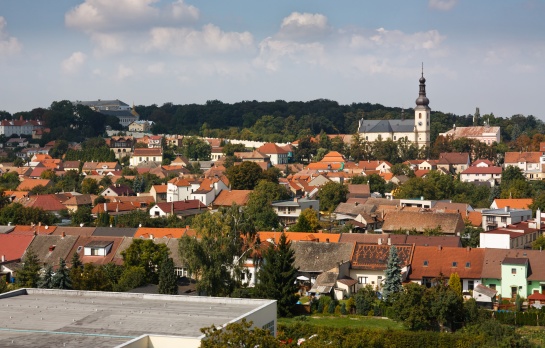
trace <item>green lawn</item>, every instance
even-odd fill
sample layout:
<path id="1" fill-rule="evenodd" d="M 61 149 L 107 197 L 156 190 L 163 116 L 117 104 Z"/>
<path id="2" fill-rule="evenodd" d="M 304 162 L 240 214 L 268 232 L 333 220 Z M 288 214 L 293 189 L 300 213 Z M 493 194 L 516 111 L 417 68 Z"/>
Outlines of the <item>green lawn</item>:
<path id="1" fill-rule="evenodd" d="M 303 321 L 303 323 L 319 326 L 324 326 L 336 328 L 348 327 L 357 328 L 380 329 L 391 329 L 395 330 L 404 329 L 403 325 L 392 320 L 388 319 L 383 319 L 379 317 L 351 316 L 341 316 L 337 317 L 333 316 L 308 316 L 308 321 Z M 295 323 L 297 320 L 290 318 L 279 318 L 277 323 L 288 325 Z"/>

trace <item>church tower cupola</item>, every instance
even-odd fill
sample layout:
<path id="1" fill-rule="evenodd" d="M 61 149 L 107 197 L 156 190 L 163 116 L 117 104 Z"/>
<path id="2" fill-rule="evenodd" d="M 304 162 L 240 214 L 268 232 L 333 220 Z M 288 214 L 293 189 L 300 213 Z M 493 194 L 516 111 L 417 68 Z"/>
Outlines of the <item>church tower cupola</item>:
<path id="1" fill-rule="evenodd" d="M 429 100 L 426 96 L 426 86 L 425 84 L 426 80 L 423 75 L 423 67 L 421 77 L 419 80 L 420 83 L 419 88 L 419 95 L 417 99 L 416 100 L 416 105 L 419 106 L 428 106 L 429 104 Z"/>

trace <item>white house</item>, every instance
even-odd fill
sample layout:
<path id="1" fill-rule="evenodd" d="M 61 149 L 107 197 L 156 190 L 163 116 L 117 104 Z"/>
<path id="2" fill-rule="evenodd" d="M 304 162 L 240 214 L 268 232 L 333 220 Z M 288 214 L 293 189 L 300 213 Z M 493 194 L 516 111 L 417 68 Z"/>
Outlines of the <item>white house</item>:
<path id="1" fill-rule="evenodd" d="M 167 182 L 167 193 L 166 198 L 167 202 L 173 202 L 186 200 L 190 198 L 193 191 L 191 187 L 191 183 L 187 179 L 181 178 L 174 178 Z"/>
<path id="2" fill-rule="evenodd" d="M 489 182 L 491 186 L 497 186 L 501 181 L 502 168 L 494 166 L 485 167 L 481 166 L 473 166 L 468 168 L 461 172 L 460 177 L 460 181 L 465 182 Z"/>
<path id="3" fill-rule="evenodd" d="M 135 167 L 142 163 L 151 162 L 161 163 L 163 158 L 162 155 L 162 150 L 159 148 L 135 148 L 133 153 L 130 159 L 130 165 Z"/>
<path id="4" fill-rule="evenodd" d="M 284 164 L 288 164 L 288 152 L 284 149 L 273 143 L 266 143 L 257 149 L 259 152 L 269 156 L 271 165 Z"/>
<path id="5" fill-rule="evenodd" d="M 277 202 L 272 203 L 273 209 L 278 216 L 281 223 L 286 226 L 287 225 L 295 224 L 299 216 L 304 209 L 310 208 L 316 211 L 317 217 L 319 213 L 319 200 L 311 200 L 302 198 L 300 199 L 296 198 L 292 200 Z"/>

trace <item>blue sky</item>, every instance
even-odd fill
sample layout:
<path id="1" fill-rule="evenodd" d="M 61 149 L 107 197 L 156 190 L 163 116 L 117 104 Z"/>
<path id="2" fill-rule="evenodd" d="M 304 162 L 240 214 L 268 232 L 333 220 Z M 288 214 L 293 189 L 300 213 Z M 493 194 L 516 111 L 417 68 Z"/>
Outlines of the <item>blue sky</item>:
<path id="1" fill-rule="evenodd" d="M 320 98 L 335 100 L 343 104 L 358 102 L 379 103 L 388 106 L 413 107 L 418 93 L 418 80 L 423 61 L 431 109 L 460 115 L 473 113 L 478 106 L 482 114 L 491 113 L 507 118 L 515 114 L 532 115 L 545 120 L 545 109 L 542 102 L 545 84 L 545 1 L 487 0 L 373 0 L 286 0 L 266 1 L 244 0 L 61 0 L 47 1 L 25 0 L 0 0 L 0 109 L 12 113 L 50 106 L 53 101 L 69 100 L 119 99 L 130 104 L 203 103 L 214 98 L 230 103 L 245 100 L 269 101 L 273 100 L 304 101 Z"/>

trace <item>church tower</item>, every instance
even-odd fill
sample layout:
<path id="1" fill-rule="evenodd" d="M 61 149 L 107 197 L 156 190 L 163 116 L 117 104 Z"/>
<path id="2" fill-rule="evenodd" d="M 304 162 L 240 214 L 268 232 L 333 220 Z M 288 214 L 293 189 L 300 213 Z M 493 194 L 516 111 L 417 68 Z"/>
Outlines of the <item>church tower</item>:
<path id="1" fill-rule="evenodd" d="M 426 146 L 429 147 L 430 145 L 430 122 L 431 110 L 428 105 L 430 100 L 426 96 L 426 86 L 425 84 L 426 80 L 423 75 L 423 66 L 422 71 L 421 77 L 419 80 L 420 83 L 419 88 L 419 95 L 416 100 L 415 115 L 415 142 L 419 148 Z"/>

